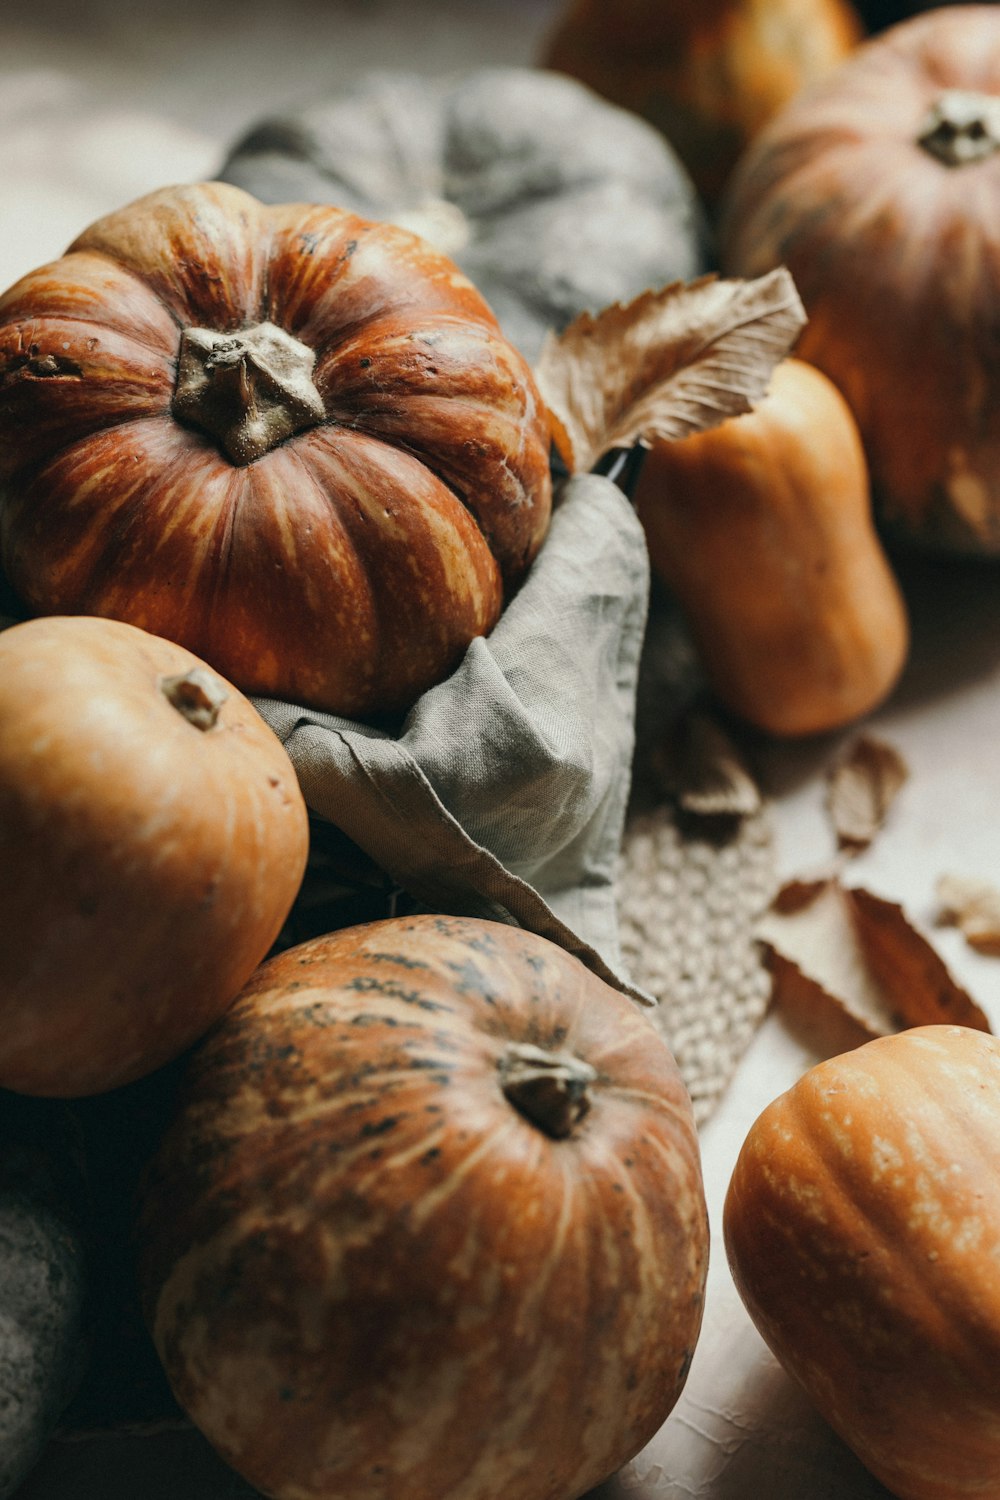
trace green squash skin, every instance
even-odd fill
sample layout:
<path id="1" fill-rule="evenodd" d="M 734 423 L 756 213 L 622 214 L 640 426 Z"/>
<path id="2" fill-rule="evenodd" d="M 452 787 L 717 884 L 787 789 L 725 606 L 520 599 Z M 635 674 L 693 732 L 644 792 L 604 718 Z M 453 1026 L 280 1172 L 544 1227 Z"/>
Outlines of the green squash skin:
<path id="1" fill-rule="evenodd" d="M 530 362 L 537 358 L 547 330 L 561 331 L 573 318 L 677 280 L 690 280 L 709 268 L 710 254 L 705 216 L 690 180 L 670 146 L 654 128 L 570 78 L 540 69 L 486 68 L 436 79 L 391 72 L 370 74 L 350 93 L 285 116 L 262 120 L 233 146 L 218 176 L 268 203 L 327 202 L 374 219 L 388 219 L 425 235 L 460 266 L 489 302 L 506 336 Z"/>
<path id="2" fill-rule="evenodd" d="M 80 1176 L 72 1158 L 64 1108 L 0 1091 L 0 1500 L 13 1495 L 34 1466 L 80 1382 L 87 1348 L 86 1309 L 89 1290 L 89 1253 L 82 1212 Z"/>

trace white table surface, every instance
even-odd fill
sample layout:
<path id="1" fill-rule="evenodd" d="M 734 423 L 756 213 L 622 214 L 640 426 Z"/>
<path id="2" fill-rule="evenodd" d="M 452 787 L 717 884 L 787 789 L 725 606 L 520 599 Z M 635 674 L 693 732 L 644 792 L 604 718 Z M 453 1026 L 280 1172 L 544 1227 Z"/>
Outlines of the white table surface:
<path id="1" fill-rule="evenodd" d="M 363 68 L 387 65 L 430 71 L 483 63 L 531 63 L 555 5 L 537 0 L 439 0 L 426 4 L 357 0 L 323 4 L 215 6 L 190 0 L 139 7 L 40 0 L 0 19 L 0 286 L 59 253 L 96 216 L 161 185 L 213 175 L 224 144 L 262 112 L 338 90 Z M 880 840 L 854 867 L 851 877 L 901 904 L 929 930 L 954 975 L 970 989 L 1000 1029 L 1000 960 L 974 955 L 954 929 L 934 929 L 934 881 L 945 871 L 1000 880 L 1000 567 L 911 559 L 902 568 L 915 623 L 913 657 L 898 691 L 868 725 L 893 741 L 908 759 L 912 775 Z M 808 1405 L 762 1345 L 735 1293 L 721 1247 L 720 1208 L 736 1154 L 756 1114 L 814 1061 L 772 1015 L 758 1034 L 721 1106 L 702 1134 L 703 1163 L 714 1238 L 704 1327 L 685 1392 L 665 1426 L 625 1471 L 593 1494 L 595 1500 L 745 1500 L 754 1494 L 792 1500 L 872 1500 L 885 1494 Z M 17 1500 L 134 1499 L 227 1500 L 250 1493 L 192 1433 L 161 1438 L 51 1445 Z M 822 804 L 823 774 L 840 738 L 800 745 L 760 745 L 757 766 L 775 805 L 780 868 L 786 876 L 814 870 L 833 846 Z"/>

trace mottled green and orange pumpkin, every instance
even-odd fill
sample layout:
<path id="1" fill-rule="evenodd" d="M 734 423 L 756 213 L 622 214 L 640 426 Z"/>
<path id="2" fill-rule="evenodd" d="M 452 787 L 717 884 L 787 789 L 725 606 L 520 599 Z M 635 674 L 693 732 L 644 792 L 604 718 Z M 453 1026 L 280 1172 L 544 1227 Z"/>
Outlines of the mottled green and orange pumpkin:
<path id="1" fill-rule="evenodd" d="M 181 1405 L 231 1465 L 265 1493 L 283 1500 L 573 1500 L 636 1453 L 666 1418 L 683 1386 L 701 1321 L 707 1247 L 705 1206 L 690 1103 L 669 1050 L 640 1008 L 545 938 L 482 920 L 417 915 L 347 929 L 287 951 L 262 966 L 224 1020 L 192 1054 L 177 1114 L 147 1175 L 139 1224 L 143 1298 L 154 1340 Z"/>
<path id="2" fill-rule="evenodd" d="M 485 300 L 454 264 L 412 233 L 330 207 L 266 206 L 234 186 L 210 183 L 161 190 L 103 218 L 82 233 L 62 258 L 27 275 L 0 298 L 0 560 L 15 593 L 32 613 L 87 613 L 117 617 L 185 645 L 243 689 L 354 716 L 400 711 L 452 669 L 471 638 L 488 632 L 542 543 L 550 509 L 547 418 L 526 363 L 503 336 Z"/>

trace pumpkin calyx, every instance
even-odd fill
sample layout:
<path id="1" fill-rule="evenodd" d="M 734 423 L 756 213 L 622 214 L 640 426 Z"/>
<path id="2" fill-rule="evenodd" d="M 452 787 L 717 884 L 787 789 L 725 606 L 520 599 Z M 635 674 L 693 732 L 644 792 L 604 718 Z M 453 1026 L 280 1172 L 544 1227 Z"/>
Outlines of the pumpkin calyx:
<path id="1" fill-rule="evenodd" d="M 224 333 L 202 328 L 189 328 L 182 331 L 172 411 L 177 419 L 215 436 L 232 462 L 239 467 L 253 462 L 295 433 L 325 419 L 324 404 L 312 380 L 315 352 L 270 321 L 236 333 Z"/>
<path id="2" fill-rule="evenodd" d="M 954 89 L 943 92 L 925 115 L 918 134 L 918 144 L 950 168 L 984 160 L 1000 148 L 1000 97 L 978 91 Z"/>
<path id="3" fill-rule="evenodd" d="M 210 729 L 216 724 L 222 705 L 230 695 L 221 682 L 203 668 L 195 667 L 182 674 L 161 678 L 160 689 L 172 706 L 192 725 L 202 731 Z"/>
<path id="4" fill-rule="evenodd" d="M 512 1042 L 507 1044 L 498 1064 L 502 1091 L 510 1103 L 533 1124 L 555 1139 L 566 1138 L 591 1107 L 587 1087 L 597 1079 L 597 1072 L 592 1066 L 571 1053 L 550 1051 L 530 1044 Z"/>

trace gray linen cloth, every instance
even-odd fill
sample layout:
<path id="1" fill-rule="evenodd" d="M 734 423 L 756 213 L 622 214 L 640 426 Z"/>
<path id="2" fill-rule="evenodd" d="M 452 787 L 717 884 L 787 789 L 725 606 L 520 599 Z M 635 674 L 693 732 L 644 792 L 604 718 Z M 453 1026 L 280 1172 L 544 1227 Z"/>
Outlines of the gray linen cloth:
<path id="1" fill-rule="evenodd" d="M 254 705 L 286 745 L 311 811 L 334 823 L 425 909 L 504 920 L 539 933 L 570 950 L 608 982 L 645 1001 L 624 970 L 620 951 L 614 883 L 624 826 L 634 740 L 636 684 L 648 603 L 648 560 L 642 529 L 626 496 L 606 477 L 574 475 L 559 488 L 549 534 L 526 580 L 489 636 L 473 640 L 452 676 L 420 697 L 396 734 L 275 699 L 255 698 Z"/>

